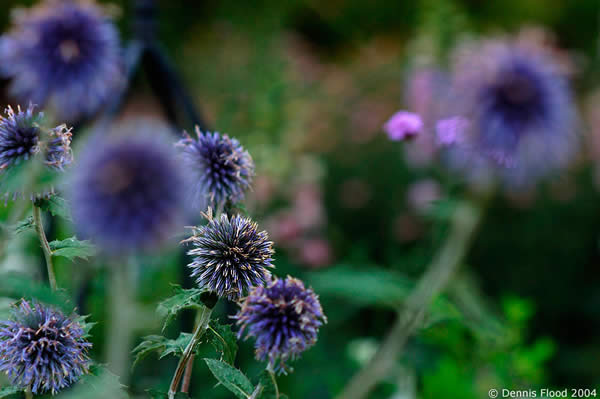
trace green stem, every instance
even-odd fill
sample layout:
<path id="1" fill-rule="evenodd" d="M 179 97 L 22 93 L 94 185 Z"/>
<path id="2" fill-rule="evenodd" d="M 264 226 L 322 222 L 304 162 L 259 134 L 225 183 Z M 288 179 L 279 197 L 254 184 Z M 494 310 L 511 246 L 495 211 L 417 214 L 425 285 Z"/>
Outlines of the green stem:
<path id="1" fill-rule="evenodd" d="M 127 262 L 114 262 L 108 269 L 108 286 L 107 297 L 108 295 L 110 321 L 107 327 L 107 342 L 111 343 L 108 347 L 107 358 L 108 367 L 112 372 L 120 377 L 123 384 L 127 384 L 129 378 L 130 364 L 130 357 L 133 333 L 133 321 L 131 320 L 133 313 L 134 302 L 135 284 L 133 277 L 134 270 L 130 269 L 135 265 Z"/>
<path id="2" fill-rule="evenodd" d="M 276 394 L 275 398 L 278 399 L 279 399 L 280 395 L 278 386 L 275 374 L 274 373 L 269 367 L 267 370 L 269 374 L 273 384 L 275 388 L 275 394 Z"/>
<path id="3" fill-rule="evenodd" d="M 41 209 L 33 203 L 33 215 L 35 230 L 39 238 L 40 243 L 43 251 L 46 263 L 49 281 L 50 286 L 52 290 L 56 290 L 57 286 L 52 259 L 52 253 L 46 236 L 44 230 L 41 213 Z"/>
<path id="4" fill-rule="evenodd" d="M 169 399 L 174 399 L 176 393 L 187 366 L 194 353 L 194 351 L 201 338 L 208 327 L 212 310 L 211 308 L 204 306 L 201 312 L 198 324 L 189 343 L 185 349 L 183 354 L 179 361 L 178 365 L 171 382 L 168 394 Z"/>
<path id="5" fill-rule="evenodd" d="M 445 287 L 456 271 L 469 247 L 483 212 L 480 207 L 467 203 L 461 203 L 456 209 L 452 219 L 452 227 L 449 237 L 407 299 L 402 312 L 400 313 L 390 331 L 369 363 L 356 374 L 337 397 L 339 399 L 361 399 L 366 397 L 370 392 L 393 368 L 408 339 L 420 325 L 427 309 L 433 300 Z"/>
<path id="6" fill-rule="evenodd" d="M 262 392 L 263 391 L 263 387 L 261 383 L 258 383 L 255 389 L 251 395 L 248 399 L 257 399 Z"/>
<path id="7" fill-rule="evenodd" d="M 25 391 L 25 398 L 28 399 L 33 399 L 33 395 L 30 389 L 28 387 Z"/>

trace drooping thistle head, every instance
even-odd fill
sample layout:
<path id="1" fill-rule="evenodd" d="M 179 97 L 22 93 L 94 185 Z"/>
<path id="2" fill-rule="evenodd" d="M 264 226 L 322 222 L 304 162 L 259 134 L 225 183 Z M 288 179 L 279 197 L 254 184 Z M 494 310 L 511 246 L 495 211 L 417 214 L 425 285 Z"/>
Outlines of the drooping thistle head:
<path id="1" fill-rule="evenodd" d="M 0 189 L 7 200 L 11 195 L 14 200 L 17 196 L 26 196 L 33 200 L 49 196 L 54 190 L 51 185 L 44 184 L 44 178 L 29 175 L 42 175 L 63 170 L 68 165 L 72 162 L 71 139 L 71 131 L 65 125 L 49 128 L 43 127 L 43 113 L 35 113 L 33 105 L 29 105 L 26 111 L 17 106 L 17 112 L 10 105 L 5 111 L 6 116 L 0 117 Z"/>
<path id="2" fill-rule="evenodd" d="M 10 88 L 13 95 L 21 101 L 31 101 L 42 106 L 59 119 L 74 122 L 82 117 L 91 116 L 122 87 L 124 80 L 124 71 L 117 31 L 104 10 L 93 1 L 79 0 L 44 0 L 38 5 L 15 14 L 13 30 L 0 38 L 0 75 L 12 80 Z"/>
<path id="3" fill-rule="evenodd" d="M 219 208 L 227 202 L 235 203 L 242 200 L 246 191 L 250 186 L 254 173 L 254 164 L 250 155 L 240 144 L 237 140 L 218 133 L 201 132 L 197 126 L 196 131 L 197 139 L 186 133 L 184 138 L 176 144 L 180 149 L 186 166 L 191 174 L 194 182 L 192 189 L 192 200 L 197 207 L 204 209 L 208 206 Z"/>
<path id="4" fill-rule="evenodd" d="M 87 373 L 91 361 L 87 353 L 91 345 L 85 338 L 86 333 L 80 324 L 72 317 L 68 317 L 57 310 L 38 303 L 31 304 L 23 299 L 14 309 L 11 320 L 0 321 L 0 370 L 6 374 L 12 384 L 24 389 L 29 388 L 35 394 L 49 393 L 54 394 L 76 382 L 82 375 Z"/>
<path id="5" fill-rule="evenodd" d="M 437 132 L 440 143 L 449 145 L 448 155 L 452 165 L 466 172 L 468 176 L 477 179 L 495 177 L 508 186 L 517 187 L 530 185 L 539 179 L 565 167 L 571 159 L 576 146 L 576 133 L 577 125 L 575 108 L 565 74 L 551 52 L 539 45 L 521 40 L 517 41 L 490 41 L 459 51 L 456 60 L 452 89 L 445 103 L 444 111 L 448 118 L 437 124 Z"/>
<path id="6" fill-rule="evenodd" d="M 229 216 L 222 214 L 218 219 L 208 215 L 208 225 L 194 228 L 193 236 L 186 240 L 194 246 L 187 253 L 194 257 L 193 262 L 188 265 L 192 270 L 191 276 L 195 278 L 199 286 L 207 289 L 215 293 L 220 297 L 226 297 L 231 300 L 237 300 L 254 286 L 262 285 L 270 275 L 268 268 L 272 268 L 273 243 L 269 241 L 267 231 L 259 231 L 257 224 L 249 219 L 239 215 Z"/>
<path id="7" fill-rule="evenodd" d="M 258 286 L 254 288 L 241 304 L 241 309 L 235 317 L 238 325 L 242 327 L 239 332 L 240 339 L 246 332 L 246 337 L 255 337 L 256 341 L 255 346 L 257 360 L 268 361 L 268 368 L 278 372 L 286 372 L 290 369 L 286 363 L 290 360 L 294 360 L 303 352 L 316 343 L 319 328 L 327 321 L 317 295 L 310 288 L 306 288 L 300 280 L 288 276 L 286 279 L 274 279 L 266 286 Z"/>
<path id="8" fill-rule="evenodd" d="M 150 251 L 158 248 L 172 237 L 179 225 L 184 214 L 185 205 L 183 200 L 184 178 L 182 171 L 177 164 L 176 157 L 171 144 L 162 140 L 160 129 L 143 121 L 134 121 L 120 128 L 116 138 L 90 141 L 87 148 L 82 151 L 79 165 L 70 182 L 70 194 L 75 225 L 81 236 L 90 238 L 106 253 L 119 254 L 138 251 Z M 136 135 L 137 128 L 151 135 Z"/>

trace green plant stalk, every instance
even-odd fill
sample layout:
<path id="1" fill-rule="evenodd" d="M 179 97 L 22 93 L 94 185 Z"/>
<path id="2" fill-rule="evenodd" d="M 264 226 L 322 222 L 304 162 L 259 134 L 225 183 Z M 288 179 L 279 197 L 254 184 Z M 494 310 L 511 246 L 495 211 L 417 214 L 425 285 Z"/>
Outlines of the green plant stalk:
<path id="1" fill-rule="evenodd" d="M 33 395 L 30 388 L 27 388 L 25 391 L 25 398 L 28 399 L 33 399 Z"/>
<path id="2" fill-rule="evenodd" d="M 188 393 L 192 375 L 195 358 L 195 354 L 192 354 L 189 359 L 186 366 L 182 382 L 181 388 L 181 392 Z M 202 318 L 203 310 L 202 308 L 196 312 L 195 325 L 195 329 L 200 323 Z M 210 328 L 210 326 L 207 327 Z"/>
<path id="3" fill-rule="evenodd" d="M 48 277 L 50 286 L 54 292 L 57 288 L 56 279 L 52 259 L 52 252 L 45 234 L 42 219 L 41 213 L 41 209 L 37 206 L 33 204 L 32 208 L 35 230 L 38 236 L 44 255 L 47 268 Z"/>
<path id="4" fill-rule="evenodd" d="M 269 367 L 267 370 L 274 386 L 275 388 L 275 398 L 278 399 L 279 399 L 280 395 L 278 386 L 275 374 L 274 373 Z"/>
<path id="5" fill-rule="evenodd" d="M 393 368 L 408 339 L 418 328 L 429 306 L 437 295 L 441 293 L 455 273 L 469 247 L 483 213 L 482 208 L 477 204 L 465 202 L 458 205 L 453 215 L 451 232 L 447 240 L 435 257 L 407 299 L 394 324 L 370 362 L 359 371 L 349 382 L 336 399 L 364 399 L 378 383 L 388 375 Z"/>
<path id="6" fill-rule="evenodd" d="M 194 353 L 196 347 L 204 333 L 208 329 L 212 308 L 204 306 L 200 314 L 199 321 L 191 339 L 178 363 L 177 367 L 170 385 L 168 395 L 169 399 L 174 399 L 181 380 L 183 378 L 187 366 Z"/>
<path id="7" fill-rule="evenodd" d="M 130 355 L 132 343 L 132 310 L 134 303 L 135 283 L 130 268 L 134 264 L 126 262 L 113 262 L 108 269 L 108 289 L 107 294 L 109 305 L 109 309 L 110 321 L 108 327 L 107 334 L 108 350 L 106 356 L 109 369 L 115 374 L 119 376 L 123 384 L 127 384 L 129 378 L 130 364 Z"/>

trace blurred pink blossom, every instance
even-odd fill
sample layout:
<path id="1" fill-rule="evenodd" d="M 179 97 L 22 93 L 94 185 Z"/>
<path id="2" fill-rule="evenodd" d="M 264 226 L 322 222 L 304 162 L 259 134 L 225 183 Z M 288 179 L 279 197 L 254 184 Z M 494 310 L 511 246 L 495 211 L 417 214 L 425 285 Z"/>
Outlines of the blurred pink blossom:
<path id="1" fill-rule="evenodd" d="M 436 133 L 438 144 L 445 146 L 460 143 L 463 139 L 469 126 L 469 122 L 466 118 L 459 116 L 456 116 L 440 120 L 436 123 Z"/>
<path id="2" fill-rule="evenodd" d="M 327 240 L 320 238 L 315 239 L 308 239 L 301 244 L 300 251 L 300 257 L 302 262 L 311 267 L 317 268 L 329 265 L 333 259 L 333 252 L 329 242 Z"/>
<path id="3" fill-rule="evenodd" d="M 442 190 L 439 183 L 432 179 L 424 179 L 414 183 L 408 188 L 407 199 L 408 204 L 417 212 L 425 212 L 429 210 L 433 202 L 439 200 L 442 194 Z"/>
<path id="4" fill-rule="evenodd" d="M 420 116 L 417 114 L 406 111 L 399 111 L 392 116 L 383 126 L 384 131 L 387 133 L 389 138 L 394 141 L 399 141 L 412 138 L 418 135 L 423 130 L 423 122 Z"/>

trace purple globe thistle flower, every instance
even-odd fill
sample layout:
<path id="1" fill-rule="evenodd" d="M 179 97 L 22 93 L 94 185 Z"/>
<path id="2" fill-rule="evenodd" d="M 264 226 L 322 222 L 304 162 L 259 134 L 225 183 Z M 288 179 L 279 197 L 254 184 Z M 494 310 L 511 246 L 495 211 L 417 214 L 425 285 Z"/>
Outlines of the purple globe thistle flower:
<path id="1" fill-rule="evenodd" d="M 152 250 L 164 243 L 174 234 L 184 215 L 183 191 L 185 186 L 184 174 L 178 166 L 172 145 L 162 141 L 161 132 L 152 125 L 146 125 L 141 121 L 137 121 L 119 130 L 118 139 L 104 138 L 100 143 L 96 140 L 89 142 L 88 147 L 81 155 L 81 161 L 71 181 L 70 194 L 74 221 L 77 229 L 82 236 L 90 238 L 108 253 L 121 253 L 142 250 Z M 151 131 L 155 137 L 135 136 L 138 129 Z M 130 137 L 130 129 L 134 129 L 134 136 Z"/>
<path id="2" fill-rule="evenodd" d="M 195 183 L 192 189 L 193 203 L 201 208 L 205 208 L 207 204 L 218 207 L 222 206 L 228 201 L 235 203 L 243 200 L 245 192 L 250 186 L 254 173 L 254 163 L 250 155 L 240 144 L 237 140 L 218 133 L 203 133 L 196 127 L 197 140 L 185 132 L 185 137 L 176 144 L 181 150 L 186 166 L 191 173 Z"/>
<path id="3" fill-rule="evenodd" d="M 0 117 L 0 186 L 6 200 L 11 194 L 13 199 L 20 195 L 27 196 L 33 200 L 37 198 L 46 197 L 53 193 L 54 188 L 46 183 L 48 173 L 61 171 L 72 162 L 71 139 L 71 132 L 65 125 L 49 128 L 43 127 L 43 113 L 35 113 L 32 104 L 24 111 L 18 106 L 16 112 L 9 106 L 5 111 L 6 117 Z M 36 165 L 32 162 L 38 162 L 43 167 L 41 171 L 32 170 Z M 34 171 L 36 175 L 33 180 L 30 176 Z"/>
<path id="4" fill-rule="evenodd" d="M 6 373 L 11 383 L 23 389 L 28 388 L 35 394 L 48 393 L 54 394 L 76 382 L 82 375 L 87 373 L 91 361 L 87 354 L 88 349 L 92 346 L 85 339 L 86 333 L 80 324 L 72 317 L 67 317 L 57 310 L 37 303 L 31 304 L 23 300 L 15 307 L 11 320 L 0 321 L 0 371 Z"/>
<path id="5" fill-rule="evenodd" d="M 572 157 L 576 146 L 576 112 L 567 82 L 558 62 L 542 47 L 529 45 L 523 42 L 489 42 L 460 53 L 457 58 L 452 92 L 445 101 L 445 114 L 452 117 L 437 125 L 438 135 L 442 143 L 450 144 L 448 155 L 452 165 L 466 172 L 467 176 L 478 178 L 496 177 L 503 183 L 511 187 L 529 186 L 537 180 L 565 167 Z"/>
<path id="6" fill-rule="evenodd" d="M 384 125 L 384 129 L 390 139 L 390 140 L 397 141 L 413 138 L 422 132 L 423 126 L 423 122 L 420 116 L 417 114 L 405 111 L 399 111 L 392 116 Z"/>
<path id="7" fill-rule="evenodd" d="M 258 286 L 253 289 L 243 302 L 240 310 L 236 316 L 237 323 L 241 328 L 239 334 L 240 339 L 246 331 L 246 338 L 252 336 L 256 338 L 255 346 L 257 360 L 267 361 L 270 369 L 281 373 L 290 370 L 286 364 L 287 360 L 294 360 L 303 352 L 316 343 L 319 328 L 327 321 L 317 295 L 310 288 L 306 289 L 303 283 L 299 280 L 288 276 L 286 279 L 274 279 L 266 286 Z"/>
<path id="8" fill-rule="evenodd" d="M 231 300 L 237 300 L 253 286 L 262 285 L 270 275 L 268 268 L 272 268 L 273 243 L 269 241 L 267 231 L 259 231 L 256 223 L 247 218 L 237 215 L 229 217 L 224 214 L 217 218 L 213 218 L 209 213 L 207 225 L 194 228 L 194 235 L 185 241 L 190 242 L 195 246 L 187 253 L 195 258 L 188 266 L 192 269 L 191 276 L 196 278 L 198 285 L 215 293 L 220 297 L 226 297 Z"/>
<path id="9" fill-rule="evenodd" d="M 92 1 L 64 0 L 45 0 L 39 5 L 15 14 L 13 30 L 0 38 L 0 76 L 12 79 L 10 88 L 13 95 L 20 100 L 42 105 L 58 119 L 73 122 L 83 117 L 91 116 L 122 87 L 124 80 L 124 71 L 118 37 L 118 32 L 103 10 Z"/>

